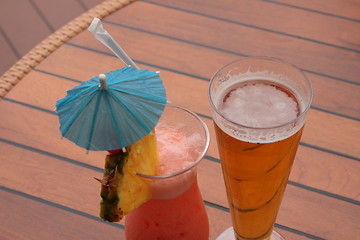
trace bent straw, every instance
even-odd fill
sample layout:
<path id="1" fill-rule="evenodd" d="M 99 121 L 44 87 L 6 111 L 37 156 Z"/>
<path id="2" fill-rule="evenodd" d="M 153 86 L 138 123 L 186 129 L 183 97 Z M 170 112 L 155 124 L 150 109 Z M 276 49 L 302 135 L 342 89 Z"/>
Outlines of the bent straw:
<path id="1" fill-rule="evenodd" d="M 88 29 L 95 37 L 97 39 L 107 47 L 121 60 L 128 66 L 130 66 L 134 68 L 139 69 L 139 68 L 133 61 L 125 52 L 116 42 L 111 36 L 103 27 L 100 19 L 96 18 L 94 18 Z"/>
<path id="2" fill-rule="evenodd" d="M 107 47 L 121 60 L 128 66 L 130 66 L 137 69 L 140 69 L 126 53 L 117 43 L 105 29 L 104 29 L 100 19 L 95 17 L 92 22 L 88 28 L 88 29 L 95 37 L 97 39 Z M 155 72 L 158 74 L 161 72 L 157 71 Z M 170 103 L 170 100 L 166 102 Z"/>

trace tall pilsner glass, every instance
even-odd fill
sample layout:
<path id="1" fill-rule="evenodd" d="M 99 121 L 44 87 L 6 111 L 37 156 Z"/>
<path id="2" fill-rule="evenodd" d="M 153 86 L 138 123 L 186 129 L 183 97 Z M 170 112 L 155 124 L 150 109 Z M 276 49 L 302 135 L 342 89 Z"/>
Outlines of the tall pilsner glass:
<path id="1" fill-rule="evenodd" d="M 264 57 L 255 57 L 237 60 L 221 68 L 212 78 L 209 87 L 209 96 L 216 133 L 222 168 L 233 225 L 217 238 L 221 240 L 235 239 L 240 240 L 267 240 L 284 239 L 273 230 L 275 221 L 302 133 L 307 112 L 310 106 L 313 94 L 311 84 L 303 73 L 295 67 L 280 60 Z"/>

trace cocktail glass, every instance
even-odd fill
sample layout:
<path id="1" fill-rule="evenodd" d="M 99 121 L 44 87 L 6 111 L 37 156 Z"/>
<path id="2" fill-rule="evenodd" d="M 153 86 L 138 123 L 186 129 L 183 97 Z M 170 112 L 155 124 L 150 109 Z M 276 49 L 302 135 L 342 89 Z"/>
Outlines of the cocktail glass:
<path id="1" fill-rule="evenodd" d="M 233 226 L 219 236 L 217 240 L 250 240 L 267 240 L 284 239 L 273 230 L 275 221 L 281 202 L 304 126 L 306 116 L 312 100 L 312 87 L 305 75 L 297 68 L 280 60 L 264 57 L 256 57 L 237 60 L 221 68 L 212 78 L 209 87 L 209 98 L 212 108 L 212 113 L 227 195 Z"/>
<path id="2" fill-rule="evenodd" d="M 209 240 L 209 225 L 208 218 L 202 196 L 197 183 L 197 167 L 206 152 L 209 145 L 209 132 L 207 127 L 203 121 L 193 112 L 182 107 L 168 104 L 162 116 L 156 129 L 164 126 L 175 129 L 185 135 L 188 140 L 193 142 L 189 151 L 185 152 L 175 153 L 164 158 L 166 159 L 173 160 L 177 158 L 182 159 L 186 156 L 187 161 L 191 162 L 184 169 L 164 175 L 149 176 L 138 173 L 139 177 L 148 183 L 152 191 L 152 199 L 130 213 L 125 218 L 125 231 L 126 239 L 131 240 L 150 240 L 154 239 L 169 240 L 185 239 L 192 240 Z M 155 131 L 161 135 L 160 130 Z M 178 148 L 175 144 L 173 147 Z"/>

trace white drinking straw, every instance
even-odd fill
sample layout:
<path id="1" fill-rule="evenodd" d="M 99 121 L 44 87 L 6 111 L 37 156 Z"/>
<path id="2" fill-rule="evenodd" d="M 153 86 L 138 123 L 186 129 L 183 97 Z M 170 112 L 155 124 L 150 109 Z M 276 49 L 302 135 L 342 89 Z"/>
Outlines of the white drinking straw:
<path id="1" fill-rule="evenodd" d="M 96 18 L 94 18 L 88 29 L 95 37 L 97 39 L 107 47 L 121 60 L 128 66 L 130 66 L 134 68 L 139 69 L 139 68 L 133 61 L 125 52 L 116 42 L 111 36 L 103 27 L 100 19 Z"/>

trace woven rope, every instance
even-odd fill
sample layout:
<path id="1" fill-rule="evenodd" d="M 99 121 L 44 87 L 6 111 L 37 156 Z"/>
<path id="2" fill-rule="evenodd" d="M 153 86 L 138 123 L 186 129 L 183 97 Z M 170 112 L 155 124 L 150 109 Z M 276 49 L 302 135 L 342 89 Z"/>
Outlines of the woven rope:
<path id="1" fill-rule="evenodd" d="M 63 44 L 87 28 L 92 21 L 94 17 L 103 18 L 134 1 L 135 0 L 105 0 L 105 1 L 79 16 L 58 30 L 41 42 L 19 60 L 6 72 L 0 77 L 0 99 L 2 99 L 16 84 L 36 66 L 43 60 Z"/>

